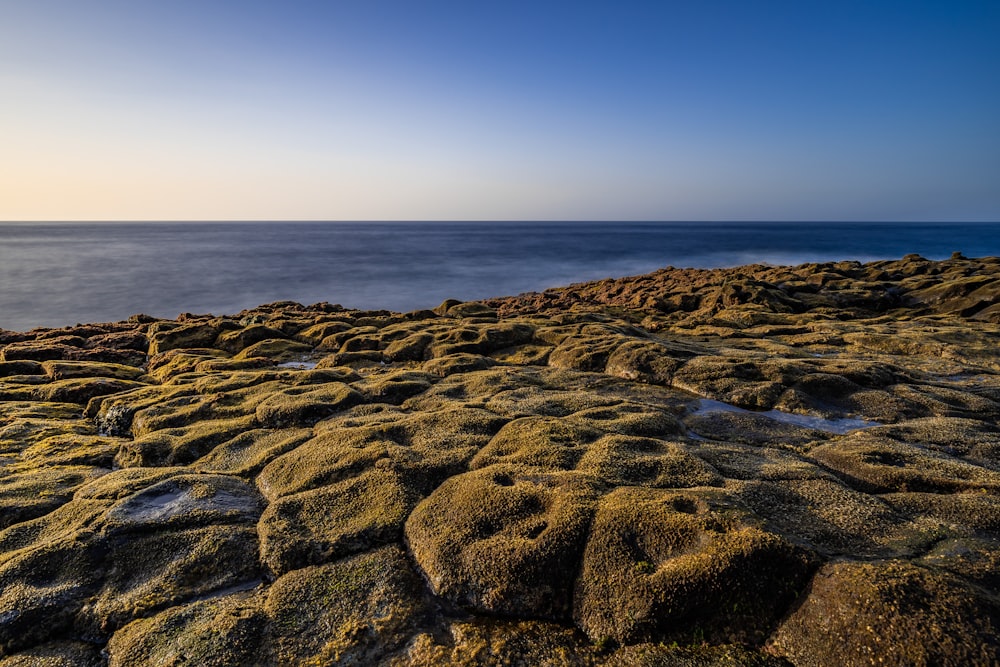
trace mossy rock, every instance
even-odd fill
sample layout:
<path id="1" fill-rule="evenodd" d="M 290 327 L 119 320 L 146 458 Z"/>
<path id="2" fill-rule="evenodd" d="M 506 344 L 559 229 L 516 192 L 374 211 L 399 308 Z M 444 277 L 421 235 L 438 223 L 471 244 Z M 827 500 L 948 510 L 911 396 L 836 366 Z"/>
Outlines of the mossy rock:
<path id="1" fill-rule="evenodd" d="M 32 376 L 15 376 L 0 384 L 0 401 L 26 401 L 34 399 L 37 397 L 36 385 L 44 384 L 48 381 L 44 377 Z"/>
<path id="2" fill-rule="evenodd" d="M 182 396 L 191 396 L 197 393 L 206 396 L 218 394 L 237 392 L 241 390 L 250 390 L 256 393 L 253 388 L 259 388 L 262 392 L 267 388 L 274 388 L 279 383 L 287 379 L 287 375 L 281 371 L 273 368 L 261 369 L 226 368 L 224 369 L 212 369 L 217 372 L 205 374 L 186 388 Z"/>
<path id="3" fill-rule="evenodd" d="M 1000 467 L 1000 429 L 996 424 L 978 419 L 947 417 L 935 417 L 913 420 L 867 430 L 867 436 L 883 436 L 905 443 L 912 443 L 922 447 L 962 458 L 975 464 L 996 469 Z"/>
<path id="4" fill-rule="evenodd" d="M 60 380 L 78 378 L 107 378 L 127 380 L 136 380 L 144 376 L 144 371 L 138 368 L 121 364 L 115 364 L 95 362 L 65 361 L 47 361 L 41 364 L 44 373 L 53 380 Z"/>
<path id="5" fill-rule="evenodd" d="M 126 468 L 114 470 L 79 487 L 73 497 L 77 500 L 117 500 L 131 495 L 168 478 L 189 472 L 186 467 L 146 467 Z"/>
<path id="6" fill-rule="evenodd" d="M 863 388 L 849 379 L 837 374 L 821 372 L 807 374 L 798 379 L 791 387 L 811 397 L 821 404 L 834 405 L 844 405 L 849 402 L 851 396 Z"/>
<path id="7" fill-rule="evenodd" d="M 409 481 L 423 493 L 427 493 L 450 476 L 464 472 L 475 454 L 483 448 L 502 427 L 507 420 L 486 410 L 468 407 L 459 407 L 412 414 L 400 422 L 401 432 L 400 442 L 406 445 L 406 449 L 393 449 L 388 452 L 392 467 L 404 473 Z"/>
<path id="8" fill-rule="evenodd" d="M 813 462 L 807 460 L 795 452 L 783 449 L 734 443 L 702 441 L 688 445 L 688 451 L 705 461 L 726 478 L 737 480 L 759 480 L 766 481 L 804 479 L 835 479 L 833 475 Z"/>
<path id="9" fill-rule="evenodd" d="M 695 642 L 691 645 L 670 645 L 647 643 L 624 647 L 616 652 L 604 663 L 605 667 L 789 667 L 784 659 L 738 645 L 725 645 L 711 646 Z"/>
<path id="10" fill-rule="evenodd" d="M 78 404 L 29 401 L 0 401 L 0 419 L 6 424 L 12 423 L 17 420 L 32 419 L 56 420 L 77 419 L 80 415 L 80 409 Z"/>
<path id="11" fill-rule="evenodd" d="M 995 420 L 1000 414 L 1000 406 L 998 402 L 971 392 L 949 387 L 926 385 L 899 384 L 892 387 L 894 396 L 916 406 L 913 412 L 924 412 L 936 416 Z"/>
<path id="12" fill-rule="evenodd" d="M 436 594 L 474 611 L 518 617 L 566 620 L 570 612 L 572 583 L 600 486 L 591 478 L 575 472 L 542 472 L 523 466 L 498 465 L 449 478 L 415 508 L 406 523 L 406 538 L 414 558 Z"/>
<path id="13" fill-rule="evenodd" d="M 748 409 L 771 409 L 786 388 L 786 384 L 770 376 L 765 368 L 763 359 L 748 358 L 744 355 L 737 357 L 704 355 L 692 358 L 674 372 L 671 384 L 675 387 L 702 396 Z"/>
<path id="14" fill-rule="evenodd" d="M 633 341 L 625 336 L 615 336 L 604 333 L 602 335 L 580 336 L 574 336 L 565 338 L 553 349 L 548 358 L 548 364 L 553 367 L 580 371 L 595 372 L 604 372 L 608 362 L 609 357 L 623 345 Z"/>
<path id="15" fill-rule="evenodd" d="M 960 527 L 971 533 L 981 533 L 1000 534 L 1000 496 L 973 491 L 961 493 L 946 494 L 919 492 L 912 492 L 881 494 L 879 498 L 893 508 L 900 514 L 913 520 L 931 518 L 953 527 Z"/>
<path id="16" fill-rule="evenodd" d="M 293 429 L 255 429 L 243 432 L 231 439 L 215 447 L 207 454 L 191 464 L 191 468 L 202 472 L 246 476 L 256 475 L 266 465 L 279 456 L 294 449 L 312 437 L 312 430 L 304 428 Z"/>
<path id="17" fill-rule="evenodd" d="M 261 574 L 258 562 L 256 530 L 252 527 L 233 525 L 213 525 L 196 528 L 137 534 L 126 539 L 112 538 L 102 545 L 106 553 L 104 565 L 98 569 L 103 579 L 99 590 L 80 610 L 76 624 L 83 632 L 105 635 L 135 619 L 216 591 L 259 583 Z"/>
<path id="18" fill-rule="evenodd" d="M 367 401 L 381 403 L 401 404 L 406 400 L 429 389 L 438 378 L 429 374 L 416 371 L 404 370 L 399 370 L 383 374 L 370 375 L 363 380 L 353 384 L 353 388 L 360 392 Z"/>
<path id="19" fill-rule="evenodd" d="M 11 343 L 0 349 L 0 362 L 28 361 L 43 362 L 49 360 L 62 359 L 70 355 L 75 347 L 51 342 L 26 341 Z"/>
<path id="20" fill-rule="evenodd" d="M 338 351 L 342 353 L 347 353 L 369 351 L 376 351 L 380 349 L 382 345 L 382 339 L 380 331 L 379 333 L 362 334 L 354 336 L 345 340 Z"/>
<path id="21" fill-rule="evenodd" d="M 21 451 L 21 459 L 40 465 L 84 465 L 108 469 L 112 467 L 114 457 L 123 442 L 121 439 L 111 437 L 73 434 L 50 436 Z"/>
<path id="22" fill-rule="evenodd" d="M 779 447 L 796 451 L 805 451 L 815 443 L 827 440 L 832 436 L 825 431 L 776 420 L 762 413 L 715 410 L 706 412 L 692 414 L 684 418 L 683 422 L 687 429 L 700 437 L 716 441 L 731 442 L 767 447 Z"/>
<path id="23" fill-rule="evenodd" d="M 282 338 L 264 340 L 253 344 L 241 350 L 234 358 L 239 359 L 246 359 L 262 357 L 270 359 L 275 362 L 285 362 L 298 360 L 312 353 L 314 348 L 308 344 Z"/>
<path id="24" fill-rule="evenodd" d="M 670 347 L 651 341 L 631 340 L 620 345 L 608 355 L 604 370 L 607 374 L 630 380 L 665 385 L 670 385 L 674 372 L 694 353 L 676 346 Z"/>
<path id="25" fill-rule="evenodd" d="M 667 411 L 643 404 L 630 402 L 622 402 L 611 405 L 585 409 L 571 415 L 574 420 L 608 433 L 632 436 L 660 438 L 680 434 L 684 431 L 677 419 Z"/>
<path id="26" fill-rule="evenodd" d="M 495 309 L 481 302 L 459 302 L 448 306 L 444 314 L 449 317 L 458 318 L 497 318 L 497 313 Z M 443 303 L 439 308 L 444 306 Z"/>
<path id="27" fill-rule="evenodd" d="M 218 325 L 206 323 L 193 323 L 175 327 L 168 330 L 151 332 L 149 339 L 148 355 L 152 356 L 169 350 L 195 348 L 211 348 L 221 331 Z"/>
<path id="28" fill-rule="evenodd" d="M 268 340 L 279 340 L 287 337 L 279 330 L 260 324 L 252 324 L 243 328 L 221 332 L 212 346 L 234 354 L 238 353 L 252 345 Z M 262 357 L 267 355 L 261 354 Z"/>
<path id="29" fill-rule="evenodd" d="M 221 350 L 206 348 L 193 349 L 181 348 L 161 353 L 151 357 L 148 363 L 148 374 L 158 382 L 166 384 L 172 382 L 179 376 L 196 371 L 203 362 L 215 361 L 229 359 L 229 354 Z"/>
<path id="30" fill-rule="evenodd" d="M 474 454 L 490 440 L 505 420 L 487 411 L 471 408 L 452 408 L 409 415 L 389 405 L 361 405 L 343 415 L 317 425 L 315 437 L 276 459 L 262 470 L 257 479 L 258 486 L 271 499 L 348 479 L 379 464 L 402 472 L 425 493 L 447 478 L 464 470 Z"/>
<path id="31" fill-rule="evenodd" d="M 317 350 L 322 351 L 339 352 L 347 340 L 361 336 L 369 336 L 379 334 L 379 328 L 374 326 L 366 325 L 368 326 L 354 326 L 347 329 L 336 331 L 325 337 L 321 341 L 316 347 Z"/>
<path id="32" fill-rule="evenodd" d="M 423 364 L 421 368 L 428 373 L 441 377 L 457 374 L 461 374 L 484 370 L 493 366 L 497 363 L 488 357 L 476 354 L 464 353 L 454 353 L 431 359 Z"/>
<path id="33" fill-rule="evenodd" d="M 752 480 L 735 486 L 739 497 L 746 505 L 768 520 L 771 529 L 797 542 L 808 544 L 814 549 L 829 556 L 845 554 L 870 557 L 892 555 L 895 548 L 906 550 L 906 545 L 898 543 L 899 532 L 906 520 L 878 497 L 859 492 L 831 479 L 816 478 L 766 481 Z"/>
<path id="34" fill-rule="evenodd" d="M 663 490 L 622 487 L 602 499 L 588 539 L 581 573 L 575 590 L 574 617 L 580 627 L 595 641 L 608 637 L 624 644 L 646 641 L 760 644 L 803 587 L 815 562 L 808 553 L 760 527 L 760 520 L 746 510 L 731 494 L 715 489 Z"/>
<path id="35" fill-rule="evenodd" d="M 590 444 L 601 436 L 601 432 L 585 423 L 568 418 L 540 417 L 526 417 L 508 422 L 474 458 L 470 464 L 472 468 L 482 468 L 498 463 L 525 465 L 553 470 L 569 470 L 575 468 Z"/>
<path id="36" fill-rule="evenodd" d="M 256 426 L 255 417 L 250 416 L 232 419 L 194 421 L 190 426 L 158 430 L 133 440 L 123 443 L 115 459 L 116 463 L 123 467 L 160 466 L 186 465 L 205 455 L 217 446 Z"/>
<path id="37" fill-rule="evenodd" d="M 101 667 L 104 663 L 99 646 L 81 641 L 55 641 L 32 647 L 0 660 L 0 667 Z"/>
<path id="38" fill-rule="evenodd" d="M 127 532 L 161 530 L 210 524 L 255 523 L 263 510 L 265 502 L 255 488 L 237 478 L 221 475 L 182 474 L 173 476 L 153 484 L 122 499 L 105 516 L 105 529 L 108 534 Z"/>
<path id="39" fill-rule="evenodd" d="M 70 500 L 77 489 L 88 482 L 109 472 L 107 469 L 84 465 L 66 465 L 42 466 L 26 465 L 22 463 L 0 468 L 0 528 L 41 516 L 57 508 Z"/>
<path id="40" fill-rule="evenodd" d="M 272 367 L 275 365 L 275 361 L 265 357 L 249 357 L 240 359 L 226 358 L 213 358 L 198 362 L 194 366 L 193 371 L 200 374 L 233 371 L 247 371 Z"/>
<path id="41" fill-rule="evenodd" d="M 511 620 L 483 617 L 462 621 L 454 621 L 438 632 L 423 632 L 415 636 L 404 649 L 385 663 L 391 667 L 436 667 L 442 665 L 457 667 L 477 667 L 481 665 L 535 665 L 547 667 L 588 667 L 603 664 L 603 653 L 577 631 L 555 623 L 533 620 Z"/>
<path id="42" fill-rule="evenodd" d="M 268 618 L 261 608 L 262 600 L 254 596 L 235 594 L 173 607 L 147 618 L 138 619 L 127 624 L 112 635 L 107 645 L 108 667 L 130 667 L 134 665 L 175 665 L 184 663 L 217 667 L 240 667 L 265 664 Z"/>
<path id="43" fill-rule="evenodd" d="M 405 402 L 402 407 L 413 410 L 430 410 L 437 409 L 446 404 L 453 405 L 457 402 L 476 403 L 478 407 L 482 407 L 494 396 L 502 392 L 532 386 L 552 388 L 541 375 L 545 369 L 495 366 L 489 368 L 465 373 L 450 375 L 439 381 L 427 392 Z M 497 410 L 505 416 L 511 416 L 502 410 Z"/>
<path id="44" fill-rule="evenodd" d="M 437 358 L 453 354 L 464 353 L 487 355 L 498 350 L 532 342 L 534 330 L 529 324 L 507 322 L 492 324 L 484 324 L 464 322 L 435 333 L 432 341 L 426 348 L 426 357 Z"/>
<path id="45" fill-rule="evenodd" d="M 73 500 L 46 514 L 25 522 L 18 523 L 0 531 L 0 563 L 5 563 L 10 560 L 21 556 L 28 551 L 50 543 L 76 539 L 97 525 L 112 504 L 110 500 Z"/>
<path id="46" fill-rule="evenodd" d="M 142 352 L 144 356 L 148 348 L 148 341 L 144 333 L 140 330 L 136 330 L 131 327 L 129 329 L 100 334 L 92 335 L 87 338 L 87 347 L 98 349 L 102 348 L 118 350 L 130 350 Z"/>
<path id="47" fill-rule="evenodd" d="M 0 658 L 36 644 L 60 638 L 73 626 L 76 616 L 86 600 L 97 591 L 101 580 L 104 549 L 95 539 L 78 539 L 74 536 L 45 542 L 35 547 L 21 550 L 0 565 L 0 609 L 5 610 L 0 616 Z"/>
<path id="48" fill-rule="evenodd" d="M 339 320 L 334 321 L 320 322 L 297 332 L 294 336 L 297 340 L 317 347 L 324 339 L 332 335 L 349 330 L 354 327 L 351 323 Z"/>
<path id="49" fill-rule="evenodd" d="M 140 424 L 137 431 L 133 431 L 133 422 L 136 413 L 147 408 L 153 408 L 145 415 L 155 415 L 164 403 L 180 397 L 189 397 L 185 400 L 190 404 L 198 400 L 192 397 L 196 393 L 192 387 L 168 387 L 156 385 L 139 388 L 119 395 L 111 395 L 104 397 L 98 397 L 88 403 L 87 414 L 92 417 L 97 428 L 101 433 L 118 437 L 131 437 L 153 430 Z"/>
<path id="50" fill-rule="evenodd" d="M 501 363 L 522 366 L 531 365 L 544 366 L 548 364 L 549 356 L 554 347 L 551 346 L 528 343 L 500 349 L 490 353 L 490 357 Z"/>
<path id="51" fill-rule="evenodd" d="M 578 390 L 572 391 L 552 389 L 536 384 L 530 384 L 516 388 L 498 391 L 485 402 L 485 408 L 510 418 L 533 416 L 565 417 L 584 410 L 613 406 L 620 402 L 615 398 L 597 395 L 593 392 Z"/>
<path id="52" fill-rule="evenodd" d="M 0 361 L 0 378 L 6 378 L 11 376 L 28 375 L 45 375 L 45 369 L 41 362 L 30 360 L 18 360 L 16 361 Z"/>
<path id="53" fill-rule="evenodd" d="M 381 429 L 351 429 L 340 432 L 333 430 L 322 433 L 274 460 L 263 469 L 256 479 L 258 487 L 266 497 L 273 501 L 280 497 L 335 483 L 353 477 L 374 466 L 375 462 L 386 457 L 388 449 L 399 446 Z"/>
<path id="54" fill-rule="evenodd" d="M 78 435 L 96 435 L 96 429 L 93 423 L 79 419 L 67 419 L 38 417 L 10 418 L 0 428 L 0 453 L 18 453 L 41 441 L 54 436 Z"/>
<path id="55" fill-rule="evenodd" d="M 141 388 L 144 384 L 136 381 L 98 377 L 99 378 L 79 378 L 54 381 L 38 388 L 34 393 L 38 400 L 53 402 L 62 402 L 86 404 L 94 397 L 115 394 L 133 389 Z"/>
<path id="56" fill-rule="evenodd" d="M 1000 540 L 993 538 L 963 537 L 943 540 L 938 543 L 917 562 L 936 571 L 945 571 L 983 588 L 995 596 L 1000 594 Z"/>
<path id="57" fill-rule="evenodd" d="M 285 428 L 293 426 L 308 426 L 363 401 L 365 397 L 344 383 L 332 382 L 322 385 L 288 388 L 275 393 L 263 400 L 256 408 L 256 419 L 262 425 L 269 428 Z"/>
<path id="58" fill-rule="evenodd" d="M 813 458 L 835 471 L 847 482 L 859 489 L 868 492 L 918 491 L 944 493 L 977 490 L 983 490 L 995 493 L 1000 490 L 1000 472 L 974 465 L 943 453 L 862 432 L 857 432 L 847 437 L 815 448 L 809 453 Z"/>
<path id="59" fill-rule="evenodd" d="M 396 546 L 389 546 L 330 564 L 297 570 L 281 577 L 269 589 L 264 608 L 270 619 L 267 657 L 260 662 L 278 664 L 373 664 L 404 646 L 428 613 L 422 581 L 412 569 L 403 550 Z"/>
<path id="60" fill-rule="evenodd" d="M 995 600 L 984 596 L 973 587 L 949 574 L 938 572 L 902 561 L 883 561 L 867 563 L 849 562 L 831 563 L 822 568 L 814 578 L 805 601 L 785 620 L 772 637 L 769 647 L 771 651 L 805 667 L 834 664 L 931 665 L 950 667 L 997 664 L 1000 660 L 1000 607 Z"/>
<path id="61" fill-rule="evenodd" d="M 398 541 L 402 536 L 403 523 L 420 498 L 398 473 L 389 470 L 375 469 L 339 483 L 280 498 L 271 504 L 260 518 L 261 559 L 275 573 L 280 575 L 294 569 L 322 563 L 383 544 Z"/>
<path id="62" fill-rule="evenodd" d="M 424 359 L 426 350 L 428 346 L 434 339 L 432 334 L 424 332 L 418 332 L 390 342 L 386 346 L 383 351 L 385 358 L 391 361 L 401 362 L 408 361 L 419 361 Z"/>
<path id="63" fill-rule="evenodd" d="M 673 488 L 708 486 L 720 486 L 723 481 L 719 474 L 703 461 L 685 451 L 684 445 L 674 442 L 634 436 L 610 435 L 602 438 L 591 444 L 576 466 L 577 470 L 594 476 L 613 486 L 643 486 Z"/>

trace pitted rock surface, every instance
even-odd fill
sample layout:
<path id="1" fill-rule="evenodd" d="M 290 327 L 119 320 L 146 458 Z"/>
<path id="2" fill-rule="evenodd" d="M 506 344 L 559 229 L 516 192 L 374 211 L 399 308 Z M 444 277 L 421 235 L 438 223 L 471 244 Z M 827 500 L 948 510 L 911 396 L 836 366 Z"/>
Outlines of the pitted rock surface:
<path id="1" fill-rule="evenodd" d="M 0 333 L 0 665 L 327 664 L 440 665 L 454 664 L 657 665 L 1000 665 L 1000 259 L 956 256 L 940 262 L 911 255 L 899 260 L 704 270 L 675 269 L 472 303 L 449 300 L 436 309 L 402 314 L 280 302 L 227 316 L 185 314 L 172 321 L 139 315 L 122 322 Z"/>

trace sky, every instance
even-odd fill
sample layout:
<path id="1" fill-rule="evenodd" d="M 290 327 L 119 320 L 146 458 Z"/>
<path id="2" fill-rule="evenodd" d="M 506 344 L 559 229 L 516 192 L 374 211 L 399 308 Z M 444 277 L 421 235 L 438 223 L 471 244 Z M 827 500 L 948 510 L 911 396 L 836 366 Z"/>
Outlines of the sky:
<path id="1" fill-rule="evenodd" d="M 643 1 L 247 0 L 0 0 L 0 220 L 1000 220 L 1000 2 L 992 0 Z"/>

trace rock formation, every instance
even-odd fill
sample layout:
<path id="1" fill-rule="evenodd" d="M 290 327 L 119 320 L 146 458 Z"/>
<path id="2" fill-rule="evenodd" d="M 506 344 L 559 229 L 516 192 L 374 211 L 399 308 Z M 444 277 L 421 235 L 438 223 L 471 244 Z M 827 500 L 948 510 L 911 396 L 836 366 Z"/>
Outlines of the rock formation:
<path id="1" fill-rule="evenodd" d="M 1000 656 L 1000 259 L 953 258 L 711 270 L 665 269 L 655 273 L 403 314 L 281 302 L 226 317 L 186 314 L 0 335 L 0 665 L 481 664 L 572 665 L 995 665 Z"/>

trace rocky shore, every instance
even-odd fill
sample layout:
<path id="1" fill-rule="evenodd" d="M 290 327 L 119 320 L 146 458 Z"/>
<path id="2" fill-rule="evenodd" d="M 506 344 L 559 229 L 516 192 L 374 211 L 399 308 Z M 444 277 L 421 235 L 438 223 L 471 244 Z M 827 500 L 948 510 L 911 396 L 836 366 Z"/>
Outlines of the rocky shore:
<path id="1" fill-rule="evenodd" d="M 706 270 L 676 269 L 473 303 L 446 302 L 432 312 L 355 311 L 328 304 L 273 303 L 227 317 L 185 314 L 167 321 L 136 314 L 127 321 L 16 333 L 0 330 L 0 665 L 671 665 L 998 665 L 1000 654 L 1000 258 L 967 259 L 953 258 Z"/>

